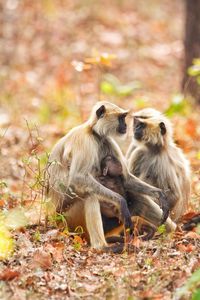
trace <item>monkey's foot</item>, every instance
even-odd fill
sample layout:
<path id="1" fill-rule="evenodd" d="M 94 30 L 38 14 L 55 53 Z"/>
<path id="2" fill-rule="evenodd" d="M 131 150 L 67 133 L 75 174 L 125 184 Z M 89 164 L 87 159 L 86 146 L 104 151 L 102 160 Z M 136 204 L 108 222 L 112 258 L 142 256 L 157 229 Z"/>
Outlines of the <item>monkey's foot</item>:
<path id="1" fill-rule="evenodd" d="M 165 223 L 165 222 L 167 219 L 169 215 L 170 209 L 169 210 L 169 205 L 167 199 L 167 198 L 164 192 L 161 192 L 160 195 L 159 199 L 161 208 L 163 212 L 161 220 L 161 224 Z"/>
<path id="2" fill-rule="evenodd" d="M 111 236 L 106 238 L 106 242 L 110 244 L 117 243 L 124 243 L 124 236 Z"/>
<path id="3" fill-rule="evenodd" d="M 142 236 L 142 240 L 145 241 L 152 239 L 154 237 L 156 230 L 156 229 L 150 226 L 146 225 L 142 225 L 140 231 L 140 232 L 145 235 Z"/>
<path id="4" fill-rule="evenodd" d="M 108 252 L 116 254 L 129 253 L 136 253 L 138 252 L 138 248 L 133 245 L 129 244 L 121 243 L 117 243 L 111 246 L 104 247 L 103 250 L 106 252 Z"/>
<path id="5" fill-rule="evenodd" d="M 156 228 L 154 228 L 148 225 L 144 225 L 144 224 L 140 227 L 139 231 L 139 235 L 143 241 L 146 241 L 152 239 L 154 237 L 156 230 Z M 125 243 L 125 241 L 124 232 L 122 231 L 120 235 L 115 235 L 107 237 L 106 238 L 106 242 L 110 244 L 117 243 Z M 127 243 L 131 242 L 132 239 L 134 235 L 130 237 L 129 235 L 128 240 L 126 236 L 126 241 Z"/>

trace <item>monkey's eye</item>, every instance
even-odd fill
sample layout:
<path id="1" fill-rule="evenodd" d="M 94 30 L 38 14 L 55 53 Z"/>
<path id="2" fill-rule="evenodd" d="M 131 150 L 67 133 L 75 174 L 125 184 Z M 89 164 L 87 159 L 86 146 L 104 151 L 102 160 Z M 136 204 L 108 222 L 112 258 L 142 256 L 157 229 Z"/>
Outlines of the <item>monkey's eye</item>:
<path id="1" fill-rule="evenodd" d="M 119 120 L 120 120 L 124 121 L 128 113 L 124 113 L 120 115 L 119 114 L 119 118 L 118 116 Z"/>
<path id="2" fill-rule="evenodd" d="M 136 123 L 135 127 L 137 130 L 142 129 L 144 129 L 146 126 L 146 124 L 142 122 L 137 122 L 137 125 Z"/>

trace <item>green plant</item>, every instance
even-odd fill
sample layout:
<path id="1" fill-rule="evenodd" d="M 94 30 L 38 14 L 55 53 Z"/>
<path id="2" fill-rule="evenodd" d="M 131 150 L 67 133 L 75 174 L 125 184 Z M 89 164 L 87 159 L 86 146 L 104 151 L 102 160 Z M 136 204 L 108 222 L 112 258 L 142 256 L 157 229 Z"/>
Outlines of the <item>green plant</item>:
<path id="1" fill-rule="evenodd" d="M 35 230 L 37 231 L 34 233 L 33 239 L 37 242 L 41 241 L 41 235 L 39 230 Z"/>
<path id="2" fill-rule="evenodd" d="M 175 299 L 180 299 L 184 296 L 185 297 L 187 297 L 192 293 L 192 300 L 198 300 L 200 295 L 200 287 L 199 289 L 200 283 L 200 269 L 196 270 L 181 288 L 177 289 L 175 296 Z M 190 298 L 186 298 L 188 299 Z"/>
<path id="3" fill-rule="evenodd" d="M 122 84 L 118 78 L 113 75 L 108 73 L 103 76 L 103 79 L 100 84 L 100 91 L 107 95 L 111 95 L 119 97 L 126 97 L 132 94 L 135 90 L 140 88 L 141 86 L 140 82 L 136 81 L 130 82 L 126 84 Z"/>
<path id="4" fill-rule="evenodd" d="M 66 229 L 67 224 L 66 221 L 66 220 L 64 215 L 60 213 L 55 213 L 55 214 L 48 216 L 48 220 L 50 223 L 55 225 L 56 227 L 58 223 L 60 223 L 64 225 Z"/>
<path id="5" fill-rule="evenodd" d="M 191 108 L 189 103 L 185 97 L 181 94 L 175 94 L 172 98 L 171 102 L 169 106 L 165 112 L 165 114 L 169 117 L 171 117 L 175 115 L 175 114 L 188 115 L 189 111 L 190 113 L 190 108 Z"/>
<path id="6" fill-rule="evenodd" d="M 188 73 L 191 77 L 195 77 L 196 79 L 197 84 L 200 85 L 200 58 L 195 58 L 197 59 L 194 59 L 192 63 L 193 63 L 192 66 L 191 65 L 188 69 Z"/>
<path id="7" fill-rule="evenodd" d="M 157 230 L 158 233 L 164 235 L 166 232 L 166 228 L 165 224 L 163 224 L 159 226 Z"/>

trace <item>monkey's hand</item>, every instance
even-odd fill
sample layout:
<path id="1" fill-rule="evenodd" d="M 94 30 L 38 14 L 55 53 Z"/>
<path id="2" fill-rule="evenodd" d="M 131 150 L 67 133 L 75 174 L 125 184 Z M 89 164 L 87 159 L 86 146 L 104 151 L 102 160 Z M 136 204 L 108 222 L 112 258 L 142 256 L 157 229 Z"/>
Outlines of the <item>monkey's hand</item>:
<path id="1" fill-rule="evenodd" d="M 161 224 L 165 223 L 165 222 L 167 219 L 169 215 L 170 209 L 169 210 L 169 205 L 166 194 L 162 191 L 160 191 L 159 194 L 159 198 L 160 206 L 163 212 L 163 214 L 161 220 Z"/>
<path id="2" fill-rule="evenodd" d="M 127 234 L 127 235 L 132 236 L 134 227 L 133 223 L 131 219 L 131 215 L 128 209 L 127 203 L 125 199 L 122 197 L 121 196 L 120 204 L 120 208 L 121 212 L 120 216 L 122 220 L 122 221 L 124 224 L 125 230 Z"/>
<path id="3" fill-rule="evenodd" d="M 128 172 L 126 181 L 125 181 L 124 185 L 127 192 L 131 192 L 133 195 L 140 194 L 145 194 L 149 196 L 154 197 L 159 199 L 161 209 L 163 210 L 163 214 L 161 220 L 161 224 L 163 224 L 166 220 L 168 218 L 169 212 L 169 206 L 166 195 L 163 191 L 159 189 L 144 182 L 130 173 L 131 172 Z"/>

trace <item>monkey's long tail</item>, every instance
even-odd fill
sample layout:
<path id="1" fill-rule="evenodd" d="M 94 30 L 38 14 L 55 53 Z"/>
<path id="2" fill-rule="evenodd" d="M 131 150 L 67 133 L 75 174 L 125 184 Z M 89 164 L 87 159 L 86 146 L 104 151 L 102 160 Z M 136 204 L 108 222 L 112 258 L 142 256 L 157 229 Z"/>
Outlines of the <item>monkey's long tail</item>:
<path id="1" fill-rule="evenodd" d="M 198 213 L 189 220 L 185 222 L 182 226 L 182 230 L 187 231 L 193 230 L 194 228 L 198 226 L 199 223 L 200 225 L 200 213 Z"/>

